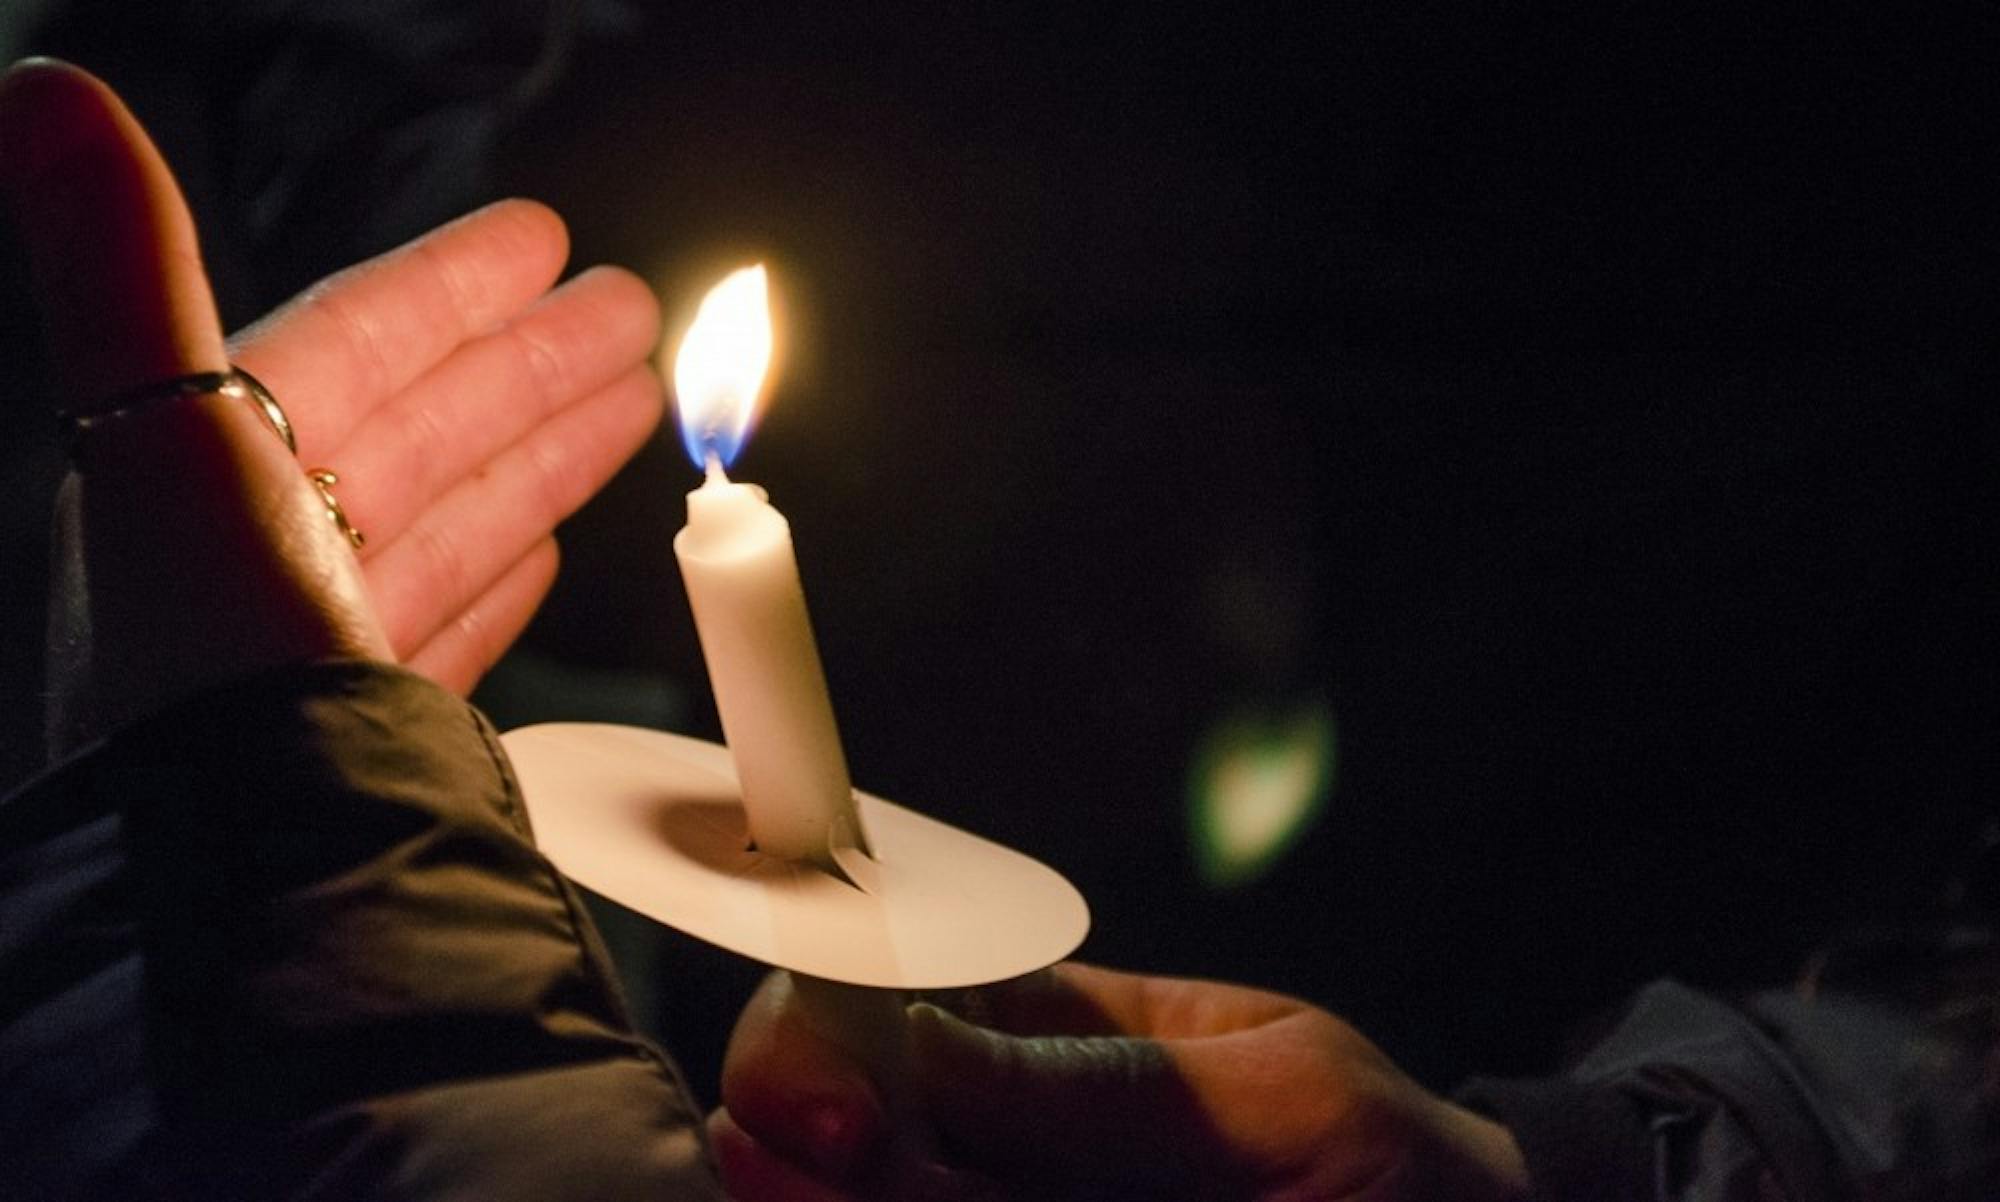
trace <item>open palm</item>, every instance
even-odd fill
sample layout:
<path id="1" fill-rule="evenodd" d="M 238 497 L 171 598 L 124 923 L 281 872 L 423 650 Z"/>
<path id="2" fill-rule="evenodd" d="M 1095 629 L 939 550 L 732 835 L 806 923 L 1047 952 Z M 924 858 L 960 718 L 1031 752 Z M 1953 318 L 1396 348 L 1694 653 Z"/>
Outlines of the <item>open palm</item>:
<path id="1" fill-rule="evenodd" d="M 299 446 L 294 463 L 243 406 L 203 402 L 129 409 L 87 440 L 95 470 L 72 476 L 59 503 L 51 655 L 51 728 L 58 747 L 197 688 L 270 665 L 330 654 L 394 658 L 461 693 L 469 690 L 524 626 L 555 577 L 554 530 L 643 443 L 660 418 L 662 393 L 646 362 L 657 340 L 658 305 L 630 273 L 599 267 L 553 289 L 569 249 L 563 223 L 541 204 L 499 202 L 321 283 L 224 344 L 187 210 L 168 168 L 124 105 L 97 79 L 64 64 L 34 61 L 11 70 L 0 85 L 0 192 L 31 256 L 56 379 L 69 405 L 86 411 L 152 383 L 239 364 L 267 383 L 286 409 Z M 339 504 L 367 538 L 357 569 L 300 468 L 334 471 Z"/>
<path id="2" fill-rule="evenodd" d="M 638 449 L 660 419 L 662 392 L 646 361 L 657 340 L 657 306 L 649 290 L 627 271 L 596 267 L 550 292 L 568 254 L 566 233 L 554 212 L 516 199 L 489 206 L 385 255 L 333 276 L 229 340 L 231 358 L 265 382 L 285 406 L 296 430 L 301 463 L 337 473 L 339 502 L 368 540 L 359 551 L 369 592 L 397 658 L 458 692 L 467 692 L 523 628 L 554 579 L 558 555 L 552 531 Z"/>

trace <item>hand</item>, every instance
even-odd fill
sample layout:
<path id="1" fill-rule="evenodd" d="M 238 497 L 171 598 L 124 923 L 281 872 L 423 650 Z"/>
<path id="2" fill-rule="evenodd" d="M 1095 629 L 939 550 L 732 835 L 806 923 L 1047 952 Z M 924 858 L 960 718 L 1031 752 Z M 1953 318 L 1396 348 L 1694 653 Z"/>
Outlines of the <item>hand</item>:
<path id="1" fill-rule="evenodd" d="M 893 1163 L 891 1149 L 911 1146 L 889 1131 L 884 1107 L 862 1070 L 806 1022 L 786 974 L 769 977 L 739 1020 L 723 1069 L 723 1108 L 710 1118 L 710 1129 L 731 1195 L 747 1201 L 832 1202 L 839 1200 L 970 1202 L 1044 1198 L 1498 1200 L 1527 1196 L 1526 1169 L 1508 1131 L 1422 1090 L 1354 1029 L 1324 1011 L 1290 998 L 1234 985 L 1124 974 L 1072 963 L 987 992 L 994 1028 L 975 1027 L 929 1005 L 910 1009 L 909 1065 L 938 1158 L 920 1167 Z"/>
<path id="2" fill-rule="evenodd" d="M 492 205 L 321 283 L 230 340 L 231 358 L 261 379 L 284 404 L 298 433 L 300 464 L 337 472 L 339 503 L 368 542 L 358 551 L 370 596 L 397 658 L 456 692 L 467 693 L 523 630 L 555 579 L 558 557 L 553 528 L 583 504 L 641 447 L 660 421 L 665 395 L 647 361 L 658 345 L 658 306 L 652 292 L 629 271 L 599 266 L 550 291 L 568 253 L 566 230 L 552 210 L 515 199 Z"/>
<path id="3" fill-rule="evenodd" d="M 301 445 L 296 463 L 245 406 L 205 399 L 137 410 L 87 435 L 91 470 L 66 482 L 59 505 L 51 645 L 52 736 L 58 751 L 187 692 L 267 666 L 325 654 L 398 658 L 465 692 L 526 623 L 555 574 L 553 528 L 641 444 L 658 420 L 662 396 L 642 358 L 654 347 L 658 313 L 650 293 L 629 274 L 599 269 L 545 296 L 567 253 L 561 222 L 538 204 L 505 201 L 321 284 L 223 347 L 189 218 L 169 172 L 130 114 L 102 83 L 74 68 L 42 61 L 14 69 L 0 90 L 0 187 L 28 247 L 50 334 L 56 380 L 73 407 L 85 408 L 145 383 L 225 367 L 232 357 L 267 382 L 285 405 Z M 301 472 L 305 466 L 335 469 L 341 505 L 369 539 L 359 569 Z"/>

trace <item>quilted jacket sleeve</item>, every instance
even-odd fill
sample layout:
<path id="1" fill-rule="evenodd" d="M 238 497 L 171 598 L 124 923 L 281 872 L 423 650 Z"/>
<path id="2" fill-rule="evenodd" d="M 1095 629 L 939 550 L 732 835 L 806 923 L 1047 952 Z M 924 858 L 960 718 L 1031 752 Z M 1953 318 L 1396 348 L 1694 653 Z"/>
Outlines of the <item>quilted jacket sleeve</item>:
<path id="1" fill-rule="evenodd" d="M 697 1112 L 671 1062 L 632 1033 L 606 961 L 576 896 L 533 847 L 514 781 L 490 726 L 464 702 L 399 669 L 342 661 L 286 670 L 232 687 L 120 731 L 0 805 L 0 899 L 10 917 L 0 941 L 0 980 L 10 981 L 0 1015 L 0 1184 L 11 1198 L 719 1199 Z"/>

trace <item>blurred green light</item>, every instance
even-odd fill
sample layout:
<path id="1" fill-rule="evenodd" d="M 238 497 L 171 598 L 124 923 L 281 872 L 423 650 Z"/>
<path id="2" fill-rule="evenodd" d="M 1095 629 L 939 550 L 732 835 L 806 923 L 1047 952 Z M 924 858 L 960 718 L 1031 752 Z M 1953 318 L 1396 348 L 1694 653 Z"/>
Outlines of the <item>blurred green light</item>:
<path id="1" fill-rule="evenodd" d="M 1335 781 L 1336 727 L 1329 706 L 1314 700 L 1279 711 L 1243 708 L 1224 716 L 1198 744 L 1189 781 L 1190 832 L 1197 871 L 1206 884 L 1218 889 L 1241 887 L 1263 875 L 1302 836 L 1323 807 Z"/>

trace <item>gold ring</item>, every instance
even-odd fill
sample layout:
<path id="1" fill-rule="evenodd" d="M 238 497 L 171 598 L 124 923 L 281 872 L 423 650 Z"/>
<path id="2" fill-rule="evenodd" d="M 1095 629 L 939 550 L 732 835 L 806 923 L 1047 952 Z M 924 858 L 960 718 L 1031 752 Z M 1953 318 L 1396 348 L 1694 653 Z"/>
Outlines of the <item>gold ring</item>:
<path id="1" fill-rule="evenodd" d="M 352 547 L 358 550 L 365 544 L 365 535 L 351 524 L 331 487 L 338 482 L 338 475 L 327 468 L 308 469 L 307 476 L 318 492 L 330 519 Z"/>

